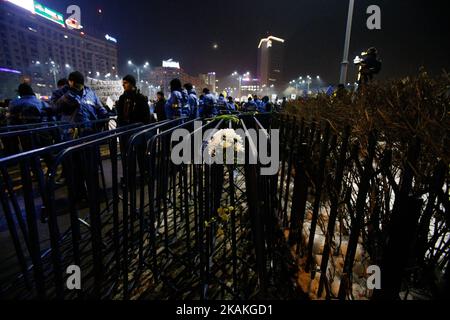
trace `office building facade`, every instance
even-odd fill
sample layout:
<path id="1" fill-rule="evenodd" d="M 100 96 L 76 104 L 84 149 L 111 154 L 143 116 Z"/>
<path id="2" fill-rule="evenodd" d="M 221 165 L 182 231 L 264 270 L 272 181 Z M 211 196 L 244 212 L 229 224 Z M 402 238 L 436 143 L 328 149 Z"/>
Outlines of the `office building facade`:
<path id="1" fill-rule="evenodd" d="M 284 54 L 285 40 L 272 36 L 268 37 L 260 40 L 258 47 L 258 59 L 257 74 L 260 81 L 261 87 L 269 87 L 273 86 L 276 87 L 283 82 L 283 58 Z"/>
<path id="2" fill-rule="evenodd" d="M 100 35 L 92 33 L 85 29 L 69 29 L 63 15 L 35 1 L 31 1 L 34 7 L 27 1 L 20 2 L 14 1 L 1 1 L 0 6 L 0 69 L 20 72 L 22 76 L 29 79 L 35 89 L 45 94 L 49 94 L 55 87 L 55 80 L 66 76 L 72 71 L 77 70 L 88 76 L 106 76 L 113 78 L 117 75 L 118 57 L 117 40 L 109 35 Z"/>
<path id="3" fill-rule="evenodd" d="M 200 94 L 204 87 L 209 87 L 207 83 L 205 82 L 205 78 L 201 75 L 198 77 L 192 76 L 186 73 L 180 66 L 179 62 L 172 62 L 172 64 L 167 64 L 164 60 L 162 66 L 154 68 L 149 72 L 148 79 L 148 83 L 161 89 L 166 95 L 170 95 L 170 81 L 173 79 L 178 78 L 183 84 L 187 83 L 191 83 L 195 88 L 198 94 Z"/>

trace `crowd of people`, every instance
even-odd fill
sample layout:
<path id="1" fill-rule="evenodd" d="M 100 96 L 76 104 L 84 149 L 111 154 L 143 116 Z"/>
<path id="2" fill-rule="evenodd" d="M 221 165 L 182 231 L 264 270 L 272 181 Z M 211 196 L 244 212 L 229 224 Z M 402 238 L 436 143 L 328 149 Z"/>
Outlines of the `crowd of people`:
<path id="1" fill-rule="evenodd" d="M 148 124 L 157 121 L 161 121 L 183 117 L 194 119 L 199 117 L 209 118 L 222 114 L 227 114 L 239 112 L 272 112 L 275 107 L 268 97 L 259 98 L 258 96 L 249 97 L 247 102 L 240 103 L 230 96 L 226 97 L 221 93 L 217 98 L 208 88 L 204 88 L 199 96 L 191 83 L 184 84 L 178 79 L 173 79 L 170 83 L 170 96 L 166 98 L 163 92 L 158 92 L 156 100 L 150 104 L 147 97 L 140 93 L 136 84 L 136 80 L 132 75 L 128 75 L 123 78 L 123 87 L 124 91 L 112 110 L 102 104 L 94 90 L 85 85 L 85 79 L 82 73 L 76 71 L 71 73 L 68 78 L 58 81 L 58 86 L 47 103 L 37 98 L 30 84 L 26 83 L 20 84 L 17 92 L 19 97 L 11 101 L 6 101 L 0 111 L 0 122 L 4 125 L 11 125 L 32 124 L 47 121 L 61 121 L 71 123 L 82 123 L 107 118 L 111 116 L 117 116 L 117 122 L 119 126 L 137 123 Z"/>

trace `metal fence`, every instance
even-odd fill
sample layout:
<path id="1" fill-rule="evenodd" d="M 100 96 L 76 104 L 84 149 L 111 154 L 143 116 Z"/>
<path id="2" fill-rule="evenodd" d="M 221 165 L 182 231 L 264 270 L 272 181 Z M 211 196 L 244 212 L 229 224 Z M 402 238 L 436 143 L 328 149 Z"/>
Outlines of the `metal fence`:
<path id="1" fill-rule="evenodd" d="M 238 122 L 225 120 L 203 121 L 180 119 L 143 126 L 136 125 L 109 131 L 25 153 L 0 160 L 0 198 L 9 236 L 5 241 L 5 258 L 0 264 L 0 294 L 5 298 L 188 299 L 268 299 L 322 298 L 333 299 L 396 298 L 420 286 L 435 295 L 440 295 L 439 289 L 428 277 L 438 271 L 448 276 L 449 241 L 448 216 L 448 163 L 438 159 L 434 162 L 421 157 L 420 141 L 412 138 L 406 149 L 385 144 L 380 133 L 372 132 L 365 140 L 354 137 L 349 127 L 343 132 L 334 132 L 328 124 L 310 123 L 278 115 L 241 115 Z M 195 159 L 195 154 L 202 153 L 211 135 L 203 137 L 201 145 L 195 144 L 195 135 L 207 129 L 243 128 L 246 159 L 255 151 L 258 162 L 228 165 L 198 163 L 191 161 L 175 164 L 171 156 L 180 141 L 172 141 L 174 130 L 183 129 L 183 139 L 192 147 L 186 158 Z M 266 165 L 259 152 L 265 142 L 270 153 L 275 130 L 280 130 L 280 168 L 275 175 L 262 175 L 261 171 Z M 379 265 L 383 271 L 382 289 L 372 292 L 365 284 L 368 265 Z M 83 288 L 71 292 L 66 285 L 66 268 L 71 265 L 81 266 Z M 42 159 L 45 154 L 58 154 L 49 167 Z M 43 213 L 46 219 L 38 224 L 37 218 Z M 14 179 L 12 168 L 21 168 Z M 252 130 L 259 130 L 263 135 L 252 135 Z"/>

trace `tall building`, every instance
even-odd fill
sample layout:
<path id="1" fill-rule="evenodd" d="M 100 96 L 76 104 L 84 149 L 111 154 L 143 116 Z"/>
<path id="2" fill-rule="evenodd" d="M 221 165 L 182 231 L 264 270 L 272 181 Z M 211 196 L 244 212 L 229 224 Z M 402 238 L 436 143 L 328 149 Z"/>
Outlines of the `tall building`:
<path id="1" fill-rule="evenodd" d="M 217 88 L 216 73 L 214 72 L 210 72 L 206 74 L 200 74 L 199 76 L 203 81 L 212 93 L 216 93 L 217 92 Z"/>
<path id="2" fill-rule="evenodd" d="M 285 40 L 273 36 L 269 36 L 269 37 L 261 39 L 258 48 L 258 59 L 257 74 L 260 81 L 260 85 L 265 87 L 276 86 L 283 81 L 283 66 L 284 46 Z"/>
<path id="3" fill-rule="evenodd" d="M 148 82 L 152 85 L 160 88 L 166 95 L 170 95 L 170 81 L 175 78 L 180 79 L 183 84 L 187 83 L 191 83 L 196 89 L 199 95 L 203 89 L 207 85 L 204 78 L 200 76 L 199 77 L 195 77 L 188 74 L 181 68 L 179 62 L 174 62 L 176 61 L 169 60 L 163 61 L 162 66 L 154 68 L 149 74 Z"/>
<path id="4" fill-rule="evenodd" d="M 33 0 L 9 0 L 0 2 L 0 68 L 19 71 L 25 77 L 29 77 L 38 93 L 49 94 L 54 87 L 56 79 L 67 76 L 71 71 L 77 70 L 88 76 L 106 76 L 113 78 L 117 75 L 118 56 L 117 49 L 117 40 L 110 35 L 96 34 L 78 25 L 71 19 L 65 20 L 64 15 Z"/>

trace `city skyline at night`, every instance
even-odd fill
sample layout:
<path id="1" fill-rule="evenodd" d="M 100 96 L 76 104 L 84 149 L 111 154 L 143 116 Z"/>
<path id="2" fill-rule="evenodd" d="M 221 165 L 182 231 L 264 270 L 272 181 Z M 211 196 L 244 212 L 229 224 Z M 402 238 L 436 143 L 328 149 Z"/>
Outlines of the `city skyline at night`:
<path id="1" fill-rule="evenodd" d="M 219 78 L 236 71 L 244 72 L 248 70 L 255 74 L 257 70 L 257 46 L 261 38 L 274 33 L 287 41 L 284 58 L 286 69 L 286 80 L 301 74 L 319 74 L 330 83 L 338 81 L 344 41 L 348 4 L 340 1 L 262 1 L 258 3 L 230 1 L 225 5 L 212 2 L 189 4 L 178 1 L 127 2 L 115 1 L 88 1 L 80 0 L 75 3 L 81 7 L 83 23 L 87 30 L 91 29 L 112 35 L 118 41 L 120 70 L 125 68 L 127 60 L 148 61 L 157 67 L 162 60 L 172 57 L 180 62 L 189 73 L 194 74 L 216 71 Z M 446 58 L 450 53 L 445 35 L 449 28 L 446 20 L 443 0 L 429 3 L 422 1 L 373 1 L 357 1 L 355 8 L 350 55 L 351 59 L 370 46 L 377 46 L 384 65 L 382 78 L 400 77 L 416 73 L 420 65 L 437 74 L 450 65 Z M 368 30 L 366 26 L 367 15 L 366 10 L 372 4 L 380 6 L 382 15 L 382 30 Z M 63 12 L 73 1 L 43 0 L 44 4 Z M 348 77 L 355 78 L 357 69 L 351 66 Z M 186 18 L 197 15 L 202 18 L 196 19 Z"/>

